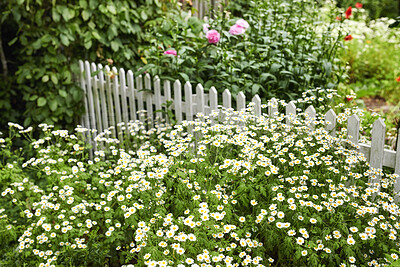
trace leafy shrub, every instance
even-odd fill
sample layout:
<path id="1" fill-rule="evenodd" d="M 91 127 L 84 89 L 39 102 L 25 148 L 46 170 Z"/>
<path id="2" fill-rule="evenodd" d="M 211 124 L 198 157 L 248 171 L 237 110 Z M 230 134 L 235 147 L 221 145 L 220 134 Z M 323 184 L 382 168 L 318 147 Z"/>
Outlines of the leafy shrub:
<path id="1" fill-rule="evenodd" d="M 397 17 L 400 11 L 399 10 L 400 6 L 398 0 L 365 0 L 361 1 L 347 0 L 336 0 L 337 6 L 343 8 L 347 8 L 350 6 L 354 7 L 357 2 L 362 4 L 363 8 L 367 10 L 369 15 L 369 19 L 377 19 L 381 17 L 386 17 L 393 18 Z"/>
<path id="2" fill-rule="evenodd" d="M 309 131 L 310 119 L 301 112 L 296 118 L 282 116 L 255 118 L 251 106 L 242 112 L 221 111 L 226 119 L 219 121 L 218 111 L 194 122 L 185 122 L 172 128 L 164 125 L 147 132 L 138 121 L 128 125 L 133 145 L 132 150 L 119 149 L 105 136 L 97 138 L 98 143 L 106 145 L 107 149 L 96 152 L 93 160 L 89 159 L 77 137 L 83 129 L 75 134 L 42 126 L 46 138 L 32 141 L 32 147 L 38 155 L 21 164 L 2 162 L 0 168 L 4 174 L 21 173 L 21 177 L 9 175 L 10 180 L 2 184 L 2 201 L 22 208 L 19 214 L 12 209 L 2 210 L 0 222 L 1 234 L 7 232 L 13 240 L 1 247 L 4 266 L 23 261 L 27 265 L 76 266 L 100 265 L 119 266 L 124 264 L 174 266 L 206 263 L 210 264 L 264 266 L 271 264 L 282 266 L 337 266 L 341 264 L 383 264 L 398 257 L 399 206 L 394 202 L 392 193 L 395 176 L 368 167 L 365 157 L 352 149 L 352 145 L 344 140 L 346 132 L 344 126 L 335 138 L 323 129 L 325 119 L 319 115 L 315 121 L 316 130 Z M 347 116 L 359 110 L 349 110 L 338 115 L 344 125 Z M 380 189 L 367 180 L 382 176 Z M 305 105 L 316 99 L 311 96 L 297 103 Z M 25 224 L 18 224 L 9 219 L 18 215 Z M 22 178 L 28 168 L 36 174 L 32 177 Z M 331 99 L 334 93 L 321 91 L 320 95 Z M 48 184 L 38 186 L 36 180 L 44 177 Z M 0 155 L 8 155 L 8 147 L 3 147 Z M 279 109 L 287 104 L 283 101 L 279 101 Z M 17 131 L 21 131 L 17 125 L 10 125 Z M 193 134 L 187 134 L 188 128 L 193 128 Z M 290 120 L 291 126 L 285 124 L 286 119 Z M 0 139 L 3 144 L 10 140 Z"/>
<path id="3" fill-rule="evenodd" d="M 229 33 L 230 29 L 240 18 L 231 17 L 228 11 L 214 19 L 210 19 L 208 30 L 218 30 L 221 39 L 215 43 L 209 43 L 201 28 L 190 24 L 181 30 L 179 26 L 185 23 L 177 21 L 172 31 L 173 43 L 162 43 L 159 47 L 165 48 L 157 51 L 153 49 L 151 56 L 145 57 L 149 64 L 141 71 L 147 71 L 165 78 L 175 79 L 181 77 L 194 83 L 202 83 L 208 90 L 212 85 L 221 92 L 228 87 L 235 96 L 239 91 L 244 91 L 247 96 L 258 94 L 263 98 L 270 98 L 274 96 L 287 99 L 293 99 L 300 97 L 301 93 L 310 88 L 320 87 L 325 88 L 335 88 L 342 77 L 336 53 L 339 46 L 340 37 L 329 34 L 338 23 L 334 22 L 327 27 L 324 32 L 318 33 L 314 30 L 319 21 L 317 5 L 312 1 L 296 1 L 272 0 L 270 1 L 249 1 L 250 6 L 243 18 L 248 22 L 249 26 L 244 33 L 236 34 Z M 177 51 L 177 57 L 162 54 L 169 46 Z"/>
<path id="4" fill-rule="evenodd" d="M 22 99 L 12 102 L 13 106 L 7 105 L 0 101 L 1 113 L 13 114 L 26 125 L 37 124 L 41 122 L 72 127 L 78 123 L 79 116 L 83 113 L 82 100 L 82 89 L 78 87 L 77 82 L 74 75 L 78 73 L 78 59 L 85 59 L 103 64 L 107 58 L 113 58 L 116 63 L 123 67 L 135 69 L 140 59 L 137 48 L 141 46 L 151 45 L 146 38 L 146 34 L 149 28 L 157 27 L 166 12 L 174 12 L 179 13 L 179 8 L 174 1 L 159 0 L 145 1 L 127 1 L 123 0 L 111 2 L 102 0 L 58 1 L 39 1 L 9 0 L 0 4 L 2 9 L 1 20 L 2 37 L 11 47 L 5 45 L 5 50 L 10 52 L 7 56 L 9 63 L 9 80 L 1 93 L 11 100 L 19 93 Z M 0 122 L 1 127 L 5 126 L 8 120 Z"/>

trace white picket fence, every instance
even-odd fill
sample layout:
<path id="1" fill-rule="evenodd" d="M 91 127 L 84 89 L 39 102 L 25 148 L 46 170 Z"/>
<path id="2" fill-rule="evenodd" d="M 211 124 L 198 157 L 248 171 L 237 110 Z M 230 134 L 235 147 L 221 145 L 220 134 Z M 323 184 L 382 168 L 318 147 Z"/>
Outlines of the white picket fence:
<path id="1" fill-rule="evenodd" d="M 85 94 L 84 103 L 87 110 L 82 119 L 82 126 L 101 132 L 111 126 L 115 126 L 112 133 L 113 137 L 118 138 L 122 142 L 124 137 L 120 135 L 116 136 L 121 123 L 127 126 L 129 121 L 146 121 L 150 126 L 154 125 L 154 121 L 165 118 L 164 114 L 155 110 L 170 109 L 173 113 L 178 123 L 184 120 L 195 120 L 197 112 L 208 116 L 212 111 L 218 110 L 218 91 L 213 87 L 205 94 L 202 84 L 197 84 L 194 94 L 191 83 L 187 82 L 182 86 L 179 80 L 175 81 L 171 87 L 171 81 L 162 81 L 157 77 L 151 78 L 149 74 L 134 77 L 133 72 L 109 67 L 87 62 L 80 61 L 80 82 Z M 369 162 L 371 167 L 380 169 L 384 166 L 394 168 L 394 173 L 400 174 L 400 140 L 397 145 L 397 151 L 389 150 L 384 148 L 386 126 L 380 117 L 373 123 L 371 144 L 359 143 L 360 119 L 354 114 L 348 119 L 348 139 L 360 147 L 359 151 L 365 155 Z M 325 114 L 326 129 L 332 136 L 336 136 L 336 114 L 332 109 Z M 232 97 L 230 91 L 226 89 L 222 95 L 222 107 L 232 108 Z M 236 98 L 236 110 L 240 110 L 246 107 L 246 97 L 241 91 Z M 260 96 L 256 95 L 251 100 L 255 105 L 255 115 L 260 116 L 262 112 Z M 286 107 L 286 115 L 296 115 L 296 107 L 292 101 Z M 268 109 L 268 115 L 273 116 L 278 112 L 277 105 L 271 104 Z M 305 111 L 311 118 L 316 118 L 316 112 L 313 106 L 309 106 Z M 400 178 L 396 179 L 395 192 L 400 192 Z M 162 105 L 170 100 L 172 105 L 168 107 Z M 110 78 L 109 72 L 119 74 Z M 370 182 L 378 182 L 379 177 Z"/>

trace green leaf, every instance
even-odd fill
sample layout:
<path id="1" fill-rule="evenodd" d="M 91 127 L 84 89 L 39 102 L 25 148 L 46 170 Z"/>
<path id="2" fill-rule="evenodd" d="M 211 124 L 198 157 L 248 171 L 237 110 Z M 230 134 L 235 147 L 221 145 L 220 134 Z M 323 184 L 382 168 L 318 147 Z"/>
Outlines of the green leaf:
<path id="1" fill-rule="evenodd" d="M 92 41 L 90 40 L 84 43 L 84 47 L 87 49 L 90 49 L 92 45 Z"/>
<path id="2" fill-rule="evenodd" d="M 58 84 L 58 79 L 56 75 L 57 74 L 52 73 L 51 76 L 51 80 L 54 84 Z"/>
<path id="3" fill-rule="evenodd" d="M 92 13 L 91 11 L 87 10 L 83 10 L 82 13 L 82 17 L 84 21 L 87 21 L 90 17 Z"/>
<path id="4" fill-rule="evenodd" d="M 33 95 L 32 96 L 31 95 L 29 99 L 30 101 L 34 101 L 39 97 L 37 95 Z"/>
<path id="5" fill-rule="evenodd" d="M 85 0 L 79 0 L 79 4 L 82 9 L 87 9 L 87 5 L 88 7 L 87 2 L 86 0 Z"/>
<path id="6" fill-rule="evenodd" d="M 45 104 L 46 106 L 47 100 L 43 97 L 39 97 L 37 100 L 37 106 L 39 107 L 43 107 Z"/>
<path id="7" fill-rule="evenodd" d="M 101 38 L 101 37 L 97 31 L 92 31 L 92 36 L 98 40 L 102 39 Z"/>
<path id="8" fill-rule="evenodd" d="M 107 8 L 110 12 L 111 13 L 115 15 L 117 14 L 115 6 L 111 3 L 110 2 L 107 6 Z"/>
<path id="9" fill-rule="evenodd" d="M 117 52 L 119 49 L 119 43 L 115 41 L 112 41 L 111 43 L 111 47 L 113 51 Z"/>
<path id="10" fill-rule="evenodd" d="M 61 89 L 57 92 L 59 92 L 59 95 L 65 98 L 68 96 L 67 92 L 65 90 Z"/>
<path id="11" fill-rule="evenodd" d="M 55 111 L 57 108 L 58 104 L 56 100 L 52 100 L 49 102 L 49 106 L 51 111 Z"/>
<path id="12" fill-rule="evenodd" d="M 180 76 L 186 81 L 190 81 L 189 76 L 187 74 L 183 73 L 179 73 Z"/>
<path id="13" fill-rule="evenodd" d="M 141 17 L 145 22 L 148 18 L 148 17 L 145 11 L 143 9 L 141 13 Z"/>
<path id="14" fill-rule="evenodd" d="M 68 37 L 64 34 L 60 34 L 60 39 L 62 44 L 66 46 L 69 46 L 70 43 Z"/>
<path id="15" fill-rule="evenodd" d="M 10 46 L 14 44 L 18 39 L 18 37 L 16 37 L 12 39 L 8 44 Z"/>
<path id="16" fill-rule="evenodd" d="M 52 8 L 52 17 L 54 22 L 59 22 L 60 20 L 60 15 L 57 11 L 56 8 Z"/>
<path id="17" fill-rule="evenodd" d="M 47 82 L 49 81 L 49 76 L 48 75 L 44 75 L 42 78 L 42 82 L 46 83 Z"/>

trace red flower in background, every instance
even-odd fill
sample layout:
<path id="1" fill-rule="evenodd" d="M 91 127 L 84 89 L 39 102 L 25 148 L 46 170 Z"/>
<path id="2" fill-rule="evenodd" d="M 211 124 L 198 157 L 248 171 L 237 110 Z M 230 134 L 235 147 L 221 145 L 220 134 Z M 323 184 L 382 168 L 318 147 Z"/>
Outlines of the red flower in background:
<path id="1" fill-rule="evenodd" d="M 344 39 L 345 41 L 349 41 L 353 39 L 352 35 L 347 35 Z"/>
<path id="2" fill-rule="evenodd" d="M 400 82 L 400 76 L 395 79 L 397 80 L 395 81 Z"/>
<path id="3" fill-rule="evenodd" d="M 345 15 L 346 19 L 349 19 L 352 14 L 352 8 L 350 5 L 346 11 L 345 10 Z"/>
<path id="4" fill-rule="evenodd" d="M 363 4 L 358 2 L 355 4 L 355 7 L 359 9 L 363 7 Z"/>

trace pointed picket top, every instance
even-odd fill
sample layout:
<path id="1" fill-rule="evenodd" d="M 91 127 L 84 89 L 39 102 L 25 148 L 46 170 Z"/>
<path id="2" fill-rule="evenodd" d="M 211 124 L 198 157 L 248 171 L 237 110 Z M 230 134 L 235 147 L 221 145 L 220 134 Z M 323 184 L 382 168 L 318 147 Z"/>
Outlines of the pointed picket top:
<path id="1" fill-rule="evenodd" d="M 314 107 L 313 106 L 309 106 L 305 111 L 305 112 L 308 116 L 310 121 L 310 127 L 309 125 L 310 130 L 314 130 L 315 128 L 314 119 L 315 121 L 316 115 L 316 111 Z"/>
<path id="2" fill-rule="evenodd" d="M 120 97 L 120 89 L 118 75 L 115 75 L 113 78 L 113 88 L 114 104 L 116 119 L 116 123 L 115 128 L 116 126 L 119 131 L 117 131 L 118 138 L 122 147 L 123 144 L 123 139 L 121 133 L 121 127 L 118 125 L 121 125 L 122 121 L 121 110 Z M 114 73 L 118 73 L 116 67 L 113 67 L 112 70 Z"/>
<path id="3" fill-rule="evenodd" d="M 276 99 L 277 98 L 272 98 L 268 103 L 268 115 L 271 117 L 276 117 L 278 110 L 278 103 Z"/>
<path id="4" fill-rule="evenodd" d="M 92 89 L 92 81 L 90 64 L 87 60 L 85 63 L 86 87 L 88 100 L 88 104 L 89 110 L 88 109 L 89 114 L 89 118 L 90 122 L 89 128 L 94 129 L 96 129 L 95 114 L 94 107 L 94 103 Z"/>
<path id="5" fill-rule="evenodd" d="M 151 83 L 152 83 L 150 74 L 148 73 L 146 73 L 144 77 L 144 82 L 146 90 L 147 89 L 151 89 Z"/>
<path id="6" fill-rule="evenodd" d="M 260 117 L 261 115 L 261 98 L 257 95 L 256 95 L 252 98 L 252 102 L 254 103 L 254 112 L 257 117 Z"/>
<path id="7" fill-rule="evenodd" d="M 200 84 L 199 83 L 196 87 L 196 100 L 197 108 L 196 113 L 202 113 L 204 115 L 205 104 L 204 101 L 204 89 L 202 85 Z"/>
<path id="8" fill-rule="evenodd" d="M 127 83 L 128 89 L 127 94 L 129 98 L 130 119 L 130 120 L 135 121 L 136 121 L 137 116 L 136 112 L 137 112 L 135 101 L 135 89 L 133 72 L 130 70 L 128 70 L 127 75 Z"/>
<path id="9" fill-rule="evenodd" d="M 100 96 L 101 106 L 102 120 L 102 124 L 104 129 L 108 129 L 109 127 L 108 121 L 107 106 L 106 102 L 105 85 L 104 75 L 103 66 L 100 64 L 98 64 L 98 70 L 100 70 L 99 75 L 98 73 L 99 81 L 99 86 Z"/>
<path id="10" fill-rule="evenodd" d="M 290 101 L 286 106 L 286 124 L 288 125 L 292 124 L 290 122 L 290 120 L 295 118 L 296 114 L 296 107 L 294 103 L 294 101 Z"/>
<path id="11" fill-rule="evenodd" d="M 371 135 L 372 135 L 371 143 L 370 160 L 370 166 L 376 169 L 382 169 L 383 165 L 384 148 L 385 136 L 385 131 L 386 127 L 382 118 L 379 118 L 373 123 Z M 378 183 L 380 178 L 377 174 L 375 178 L 371 177 L 369 181 L 370 182 L 374 183 Z"/>
<path id="12" fill-rule="evenodd" d="M 171 92 L 171 85 L 170 81 L 166 80 L 165 80 L 163 84 L 164 95 L 165 99 L 165 104 L 167 105 L 165 108 L 165 110 L 167 115 L 166 117 L 167 123 L 171 123 L 170 112 L 168 112 L 168 110 L 172 110 L 173 104 L 172 99 Z M 172 102 L 170 105 L 169 103 L 171 102 Z M 168 106 L 167 103 L 167 101 L 168 102 Z"/>
<path id="13" fill-rule="evenodd" d="M 400 136 L 397 140 L 396 149 L 396 157 L 394 174 L 395 174 L 399 175 L 395 178 L 394 189 L 395 199 L 398 204 L 400 201 L 400 196 L 398 195 L 396 195 L 400 193 Z"/>
<path id="14" fill-rule="evenodd" d="M 104 68 L 105 75 L 106 81 L 105 85 L 106 85 L 107 108 L 107 111 L 109 116 L 110 122 L 110 126 L 113 126 L 111 131 L 112 133 L 112 137 L 116 138 L 116 132 L 115 125 L 116 127 L 115 118 L 114 106 L 112 92 L 113 91 L 112 86 L 111 79 L 110 75 L 108 75 L 111 71 L 110 67 L 107 64 Z"/>
<path id="15" fill-rule="evenodd" d="M 336 117 L 337 117 L 335 113 L 331 108 L 326 114 L 325 117 L 325 128 L 332 137 L 336 136 Z"/>
<path id="16" fill-rule="evenodd" d="M 360 120 L 356 114 L 354 114 L 348 118 L 347 129 L 347 137 L 353 144 L 358 145 L 359 140 L 359 136 Z"/>
<path id="17" fill-rule="evenodd" d="M 246 108 L 246 98 L 243 92 L 239 92 L 237 96 L 237 111 L 239 111 L 239 112 L 244 109 Z"/>
<path id="18" fill-rule="evenodd" d="M 223 107 L 227 108 L 231 108 L 231 94 L 229 90 L 227 89 L 225 89 L 222 95 L 223 99 Z"/>
<path id="19" fill-rule="evenodd" d="M 192 86 L 190 82 L 188 81 L 187 81 L 184 86 L 185 94 L 185 106 L 186 120 L 191 121 L 193 120 L 193 110 L 192 91 Z"/>
<path id="20" fill-rule="evenodd" d="M 162 113 L 157 111 L 160 111 L 162 107 L 161 98 L 161 82 L 158 76 L 155 76 L 154 79 L 154 98 L 156 113 L 155 115 L 157 120 L 159 121 L 162 117 Z"/>
<path id="21" fill-rule="evenodd" d="M 178 80 L 177 79 L 174 83 L 174 102 L 175 114 L 177 122 L 178 123 L 182 122 L 182 105 L 181 86 L 181 82 Z"/>
<path id="22" fill-rule="evenodd" d="M 122 114 L 123 122 L 125 123 L 125 127 L 128 127 L 129 118 L 128 105 L 127 103 L 126 80 L 125 70 L 122 68 L 121 67 L 119 71 L 120 85 L 121 96 Z"/>
<path id="23" fill-rule="evenodd" d="M 211 87 L 209 93 L 209 99 L 210 113 L 212 113 L 214 111 L 218 110 L 218 94 L 216 89 L 214 88 L 216 87 Z"/>
<path id="24" fill-rule="evenodd" d="M 144 109 L 144 102 L 143 95 L 144 95 L 142 90 L 143 88 L 143 79 L 142 75 L 140 75 L 136 77 L 136 86 L 137 92 L 136 94 L 138 106 L 137 104 L 137 110 L 138 114 L 137 115 L 140 121 L 143 122 L 144 122 L 144 114 L 142 113 Z"/>

